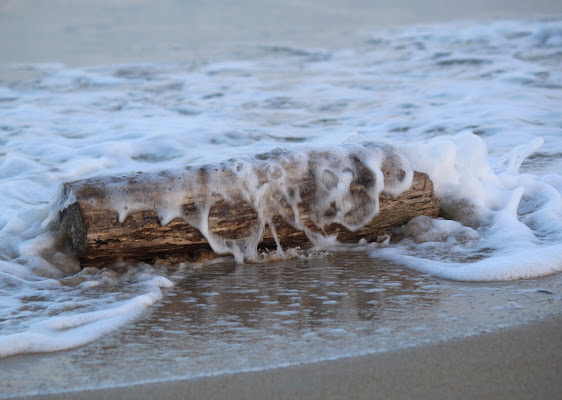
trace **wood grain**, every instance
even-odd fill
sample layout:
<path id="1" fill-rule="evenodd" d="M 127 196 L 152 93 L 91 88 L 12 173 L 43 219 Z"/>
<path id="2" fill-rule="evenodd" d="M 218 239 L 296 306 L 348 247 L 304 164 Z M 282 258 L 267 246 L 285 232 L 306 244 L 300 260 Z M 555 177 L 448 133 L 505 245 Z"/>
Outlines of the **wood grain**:
<path id="1" fill-rule="evenodd" d="M 60 212 L 59 236 L 69 252 L 79 259 L 82 267 L 104 265 L 117 260 L 128 261 L 152 261 L 157 260 L 167 262 L 194 261 L 209 254 L 211 249 L 206 239 L 198 230 L 182 219 L 177 218 L 162 226 L 155 210 L 143 210 L 130 213 L 123 222 L 119 222 L 118 215 L 111 205 L 105 185 L 122 186 L 130 193 L 141 193 L 149 201 L 155 201 L 163 194 L 150 184 L 151 180 L 139 180 L 131 176 L 98 178 L 66 183 L 63 186 L 62 203 L 67 205 Z M 336 234 L 340 242 L 357 242 L 362 238 L 372 242 L 380 235 L 390 232 L 392 228 L 401 226 L 415 216 L 422 215 L 437 217 L 439 210 L 439 201 L 434 195 L 432 182 L 426 174 L 415 172 L 411 188 L 396 198 L 380 197 L 380 213 L 365 226 L 354 232 L 336 224 L 325 227 L 325 233 Z M 220 237 L 243 240 L 255 230 L 258 222 L 257 214 L 253 207 L 242 199 L 228 201 L 219 194 L 212 193 L 212 205 L 209 212 L 209 231 Z M 286 222 L 286 215 L 294 213 L 288 206 L 278 208 L 285 213 L 285 219 L 279 215 L 273 216 L 273 223 L 283 248 L 299 246 L 304 248 L 311 245 L 307 236 Z M 312 191 L 302 190 L 298 208 L 301 222 L 312 231 L 320 231 L 309 219 Z M 194 214 L 201 196 L 207 195 L 202 185 L 199 190 L 185 194 L 181 207 L 185 215 Z M 260 246 L 275 250 L 276 246 L 270 229 L 266 227 Z M 301 188 L 309 187 L 313 183 L 304 179 Z M 350 188 L 360 193 L 361 187 Z M 167 173 L 159 173 L 165 180 Z"/>

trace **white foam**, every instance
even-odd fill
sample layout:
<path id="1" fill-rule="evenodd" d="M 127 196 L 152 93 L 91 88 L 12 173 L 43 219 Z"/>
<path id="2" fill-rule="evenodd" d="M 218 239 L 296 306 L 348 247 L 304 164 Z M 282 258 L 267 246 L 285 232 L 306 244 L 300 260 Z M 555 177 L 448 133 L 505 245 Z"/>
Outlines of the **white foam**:
<path id="1" fill-rule="evenodd" d="M 485 142 L 477 136 L 468 132 L 462 132 L 454 136 L 438 138 L 427 144 L 410 144 L 402 147 L 415 168 L 429 174 L 435 185 L 435 190 L 442 202 L 442 212 L 477 229 L 477 231 L 454 221 L 432 220 L 426 217 L 415 218 L 406 225 L 405 234 L 420 246 L 415 246 L 408 242 L 373 252 L 373 256 L 385 257 L 423 271 L 451 279 L 479 281 L 505 280 L 535 277 L 562 271 L 562 199 L 558 190 L 538 177 L 529 174 L 519 175 L 517 170 L 525 158 L 538 149 L 543 140 L 534 140 L 527 145 L 518 147 L 516 152 L 510 152 L 506 171 L 504 163 L 497 166 L 501 173 L 495 174 L 489 164 Z M 434 154 L 438 162 L 431 161 Z"/>
<path id="2" fill-rule="evenodd" d="M 15 333 L 3 334 L 0 343 L 0 357 L 23 353 L 56 351 L 79 346 L 96 340 L 138 318 L 146 308 L 152 305 L 162 298 L 162 288 L 170 287 L 174 284 L 165 277 L 134 272 L 127 277 L 127 284 L 145 293 L 136 295 L 126 301 L 116 301 L 119 296 L 118 292 L 113 294 L 107 293 L 108 280 L 102 278 L 105 282 L 106 299 L 83 301 L 89 290 L 101 285 L 99 281 L 87 280 L 72 290 L 56 290 L 62 287 L 58 281 L 48 280 L 39 281 L 40 287 L 35 281 L 27 282 L 21 279 L 18 283 L 12 280 L 11 285 L 19 290 L 20 300 L 13 300 L 4 304 L 2 313 L 7 315 L 19 309 L 25 309 L 29 298 L 37 297 L 44 299 L 36 304 L 42 304 L 36 315 L 28 312 L 24 322 L 10 327 Z M 46 318 L 40 313 L 45 308 L 57 316 Z M 113 283 L 119 291 L 120 279 L 116 279 Z M 94 311 L 88 311 L 92 306 L 101 308 Z M 62 301 L 62 293 L 66 299 Z M 100 276 L 96 272 L 94 276 Z"/>
<path id="3" fill-rule="evenodd" d="M 416 216 L 405 225 L 405 233 L 406 237 L 410 237 L 418 244 L 430 242 L 451 242 L 460 244 L 469 247 L 475 243 L 480 237 L 475 230 L 464 226 L 456 221 L 450 220 L 445 220 L 441 218 L 435 219 L 425 216 Z"/>
<path id="4" fill-rule="evenodd" d="M 517 250 L 511 248 L 495 251 L 492 257 L 473 262 L 457 262 L 443 261 L 404 254 L 394 249 L 385 249 L 372 256 L 379 257 L 384 257 L 410 266 L 415 269 L 449 279 L 461 281 L 495 281 L 534 278 L 562 271 L 561 260 L 562 245 L 540 246 L 533 247 L 528 245 L 524 248 Z"/>
<path id="5" fill-rule="evenodd" d="M 411 186 L 413 172 L 407 160 L 394 146 L 369 142 L 359 144 L 348 144 L 337 146 L 280 148 L 252 157 L 238 157 L 218 164 L 192 165 L 188 168 L 162 173 L 138 174 L 116 181 L 111 178 L 99 178 L 100 188 L 106 190 L 112 208 L 118 212 L 119 220 L 122 224 L 129 213 L 142 210 L 156 210 L 163 226 L 175 218 L 183 219 L 199 230 L 205 237 L 215 252 L 221 254 L 232 254 L 238 262 L 258 259 L 257 247 L 262 239 L 267 224 L 275 235 L 274 217 L 278 215 L 289 225 L 304 232 L 317 246 L 328 247 L 335 243 L 336 236 L 326 235 L 324 228 L 336 222 L 352 230 L 363 228 L 379 211 L 379 197 L 381 193 L 397 196 Z M 245 204 L 257 217 L 257 224 L 242 237 L 225 237 L 218 234 L 209 224 L 211 208 L 220 201 L 227 203 L 221 207 Z M 185 213 L 181 207 L 186 196 L 193 196 L 196 209 Z M 316 230 L 306 225 L 300 216 L 299 204 L 303 204 Z M 141 190 L 148 181 L 158 195 Z M 277 236 L 278 252 L 283 253 Z"/>

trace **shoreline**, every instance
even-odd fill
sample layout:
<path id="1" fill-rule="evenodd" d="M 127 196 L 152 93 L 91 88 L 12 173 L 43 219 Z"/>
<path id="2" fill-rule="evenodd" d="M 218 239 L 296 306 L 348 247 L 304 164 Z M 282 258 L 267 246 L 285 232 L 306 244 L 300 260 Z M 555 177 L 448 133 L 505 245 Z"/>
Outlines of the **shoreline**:
<path id="1" fill-rule="evenodd" d="M 224 399 L 261 398 L 287 399 L 292 398 L 323 399 L 354 398 L 415 398 L 419 399 L 456 398 L 558 398 L 562 393 L 562 313 L 523 325 L 502 328 L 497 331 L 386 352 L 299 365 L 248 372 L 242 372 L 199 378 L 183 379 L 118 387 L 18 397 L 11 398 L 30 399 L 145 399 L 157 397 L 161 399 L 190 398 Z"/>

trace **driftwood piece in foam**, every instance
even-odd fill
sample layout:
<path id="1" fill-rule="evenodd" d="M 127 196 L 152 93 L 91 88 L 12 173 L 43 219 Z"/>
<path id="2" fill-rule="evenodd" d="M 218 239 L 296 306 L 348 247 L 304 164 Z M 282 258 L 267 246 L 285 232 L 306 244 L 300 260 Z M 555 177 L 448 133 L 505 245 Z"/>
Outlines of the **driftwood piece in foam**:
<path id="1" fill-rule="evenodd" d="M 211 248 L 201 233 L 182 219 L 176 218 L 162 227 L 155 210 L 132 211 L 123 222 L 119 221 L 117 212 L 112 209 L 106 191 L 102 189 L 105 183 L 99 177 L 63 184 L 62 201 L 66 205 L 60 212 L 59 238 L 68 251 L 78 258 L 82 266 L 100 266 L 116 260 L 129 261 L 150 261 L 155 260 L 172 262 L 193 261 L 211 254 Z M 434 195 L 432 182 L 426 174 L 415 172 L 411 188 L 396 198 L 380 197 L 380 213 L 369 223 L 354 233 L 339 225 L 332 224 L 324 230 L 329 234 L 336 234 L 340 242 L 356 242 L 363 238 L 372 242 L 380 235 L 390 232 L 392 228 L 401 226 L 415 216 L 422 215 L 437 217 L 439 212 L 439 200 Z M 208 222 L 209 229 L 214 235 L 242 240 L 257 224 L 257 215 L 253 208 L 241 199 L 236 205 L 213 193 Z M 298 246 L 304 248 L 312 244 L 304 233 L 288 225 L 279 215 L 272 219 L 283 248 Z M 128 191 L 143 191 L 144 198 L 156 200 L 161 193 L 144 181 L 139 183 L 130 177 L 110 177 L 112 185 L 125 185 Z M 316 229 L 309 218 L 305 191 L 299 207 L 301 221 L 311 229 Z M 182 208 L 186 213 L 196 207 L 197 198 L 203 193 L 187 193 L 183 199 Z M 276 245 L 271 230 L 267 226 L 260 247 L 275 249 Z M 302 185 L 307 186 L 310 182 L 302 181 Z"/>

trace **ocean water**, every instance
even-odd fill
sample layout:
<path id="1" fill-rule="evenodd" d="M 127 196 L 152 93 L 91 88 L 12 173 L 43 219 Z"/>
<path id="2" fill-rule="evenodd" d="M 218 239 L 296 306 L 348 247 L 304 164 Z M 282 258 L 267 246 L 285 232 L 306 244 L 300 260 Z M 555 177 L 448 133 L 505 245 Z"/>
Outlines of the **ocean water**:
<path id="1" fill-rule="evenodd" d="M 478 21 L 373 30 L 354 48 L 323 49 L 282 46 L 258 46 L 241 57 L 189 64 L 147 63 L 71 68 L 61 64 L 14 65 L 14 74 L 24 77 L 0 82 L 0 333 L 1 393 L 24 394 L 217 374 L 365 354 L 489 331 L 562 312 L 562 18 L 550 19 Z M 412 169 L 429 173 L 448 219 L 415 219 L 403 228 L 406 238 L 396 244 L 342 246 L 322 243 L 294 259 L 263 264 L 244 264 L 245 254 L 236 253 L 205 264 L 153 265 L 120 265 L 115 269 L 81 268 L 73 258 L 56 250 L 49 224 L 57 214 L 54 199 L 62 182 L 97 176 L 177 168 L 190 164 L 214 163 L 234 157 L 242 159 L 278 148 L 298 153 L 328 147 L 337 151 L 365 140 L 395 145 Z M 42 353 L 36 364 L 28 353 Z"/>

